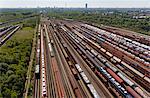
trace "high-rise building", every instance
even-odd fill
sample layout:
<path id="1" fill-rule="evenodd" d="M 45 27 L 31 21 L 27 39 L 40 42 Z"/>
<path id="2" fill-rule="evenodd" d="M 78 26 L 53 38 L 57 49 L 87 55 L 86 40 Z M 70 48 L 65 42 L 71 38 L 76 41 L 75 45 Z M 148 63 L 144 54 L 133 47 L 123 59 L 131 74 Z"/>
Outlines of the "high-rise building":
<path id="1" fill-rule="evenodd" d="M 88 4 L 86 2 L 85 7 L 87 9 Z"/>

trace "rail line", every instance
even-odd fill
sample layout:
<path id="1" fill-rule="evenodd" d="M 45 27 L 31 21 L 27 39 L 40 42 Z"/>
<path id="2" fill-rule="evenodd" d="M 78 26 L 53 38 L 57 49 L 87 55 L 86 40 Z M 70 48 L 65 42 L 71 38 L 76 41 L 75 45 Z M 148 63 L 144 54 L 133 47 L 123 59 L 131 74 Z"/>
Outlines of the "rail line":
<path id="1" fill-rule="evenodd" d="M 2 46 L 20 27 L 18 24 L 17 26 L 13 26 L 13 27 L 8 28 L 8 29 L 4 30 L 2 33 L 0 33 L 0 46 Z M 7 32 L 11 31 L 10 33 Z M 2 37 L 4 36 L 4 38 L 1 38 Z M 11 31 L 12 30 L 12 31 Z M 8 34 L 7 33 L 8 33 Z M 6 36 L 5 36 L 6 35 Z"/>
<path id="2" fill-rule="evenodd" d="M 35 81 L 34 97 L 37 98 L 111 98 L 115 97 L 124 98 L 150 98 L 150 88 L 149 57 L 149 46 L 139 43 L 141 42 L 132 41 L 132 39 L 124 37 L 120 34 L 114 33 L 113 34 L 107 30 L 102 30 L 91 25 L 79 22 L 73 21 L 50 19 L 43 18 L 39 27 L 38 34 L 39 38 L 37 44 L 36 66 L 37 66 L 35 73 L 36 80 Z M 136 44 L 141 50 L 134 52 L 132 52 L 136 50 L 125 44 L 123 44 L 127 42 L 135 47 Z M 40 53 L 40 55 L 37 54 Z"/>

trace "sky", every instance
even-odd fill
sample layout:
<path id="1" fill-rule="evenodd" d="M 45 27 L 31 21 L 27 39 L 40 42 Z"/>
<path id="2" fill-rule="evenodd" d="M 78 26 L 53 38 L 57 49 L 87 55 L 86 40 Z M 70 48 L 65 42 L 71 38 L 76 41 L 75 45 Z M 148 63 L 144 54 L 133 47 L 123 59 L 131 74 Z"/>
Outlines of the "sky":
<path id="1" fill-rule="evenodd" d="M 81 8 L 85 7 L 85 3 L 87 3 L 89 8 L 113 8 L 111 7 L 116 8 L 150 8 L 150 0 L 0 0 L 0 8 L 20 8 L 20 7 L 24 8 L 28 8 L 33 7 L 31 8 L 42 7 L 65 7 L 69 8 L 72 7 L 70 8 L 83 7 Z"/>

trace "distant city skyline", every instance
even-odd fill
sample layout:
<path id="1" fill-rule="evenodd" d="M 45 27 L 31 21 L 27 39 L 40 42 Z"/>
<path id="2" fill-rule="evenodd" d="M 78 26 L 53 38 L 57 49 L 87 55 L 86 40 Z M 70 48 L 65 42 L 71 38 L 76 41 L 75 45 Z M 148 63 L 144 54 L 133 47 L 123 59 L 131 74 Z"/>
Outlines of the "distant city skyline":
<path id="1" fill-rule="evenodd" d="M 150 8 L 150 0 L 0 0 L 0 8 L 28 8 L 45 7 L 61 7 L 65 8 L 63 7 L 70 8 L 85 8 L 85 4 L 87 3 L 88 4 L 88 8 Z"/>

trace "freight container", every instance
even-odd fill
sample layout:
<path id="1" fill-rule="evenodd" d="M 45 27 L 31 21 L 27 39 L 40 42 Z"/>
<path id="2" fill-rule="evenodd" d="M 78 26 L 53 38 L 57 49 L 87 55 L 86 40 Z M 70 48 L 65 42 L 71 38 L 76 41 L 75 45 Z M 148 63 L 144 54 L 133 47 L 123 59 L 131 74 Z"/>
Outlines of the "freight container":
<path id="1" fill-rule="evenodd" d="M 92 49 L 91 51 L 96 57 L 98 54 L 98 52 Z"/>
<path id="2" fill-rule="evenodd" d="M 85 83 L 87 83 L 87 84 L 91 82 L 89 81 L 88 77 L 84 74 L 86 73 L 82 72 L 80 74 L 82 77 Z"/>
<path id="3" fill-rule="evenodd" d="M 125 81 L 129 86 L 133 86 L 134 84 L 134 83 L 124 76 L 122 73 L 118 72 L 117 75 Z"/>
<path id="4" fill-rule="evenodd" d="M 97 56 L 100 61 L 104 63 L 106 62 L 106 59 L 100 55 Z"/>
<path id="5" fill-rule="evenodd" d="M 126 86 L 126 90 L 135 98 L 143 98 L 129 86 Z"/>
<path id="6" fill-rule="evenodd" d="M 144 75 L 135 69 L 130 66 L 124 62 L 122 60 L 121 64 L 129 69 L 141 77 L 144 77 Z"/>
<path id="7" fill-rule="evenodd" d="M 110 59 L 113 55 L 109 52 L 105 52 L 107 53 L 105 54 L 109 56 Z"/>
<path id="8" fill-rule="evenodd" d="M 111 70 L 108 68 L 105 69 L 110 73 L 108 74 L 111 74 L 119 83 L 123 83 L 123 80 L 119 77 Z"/>
<path id="9" fill-rule="evenodd" d="M 75 64 L 76 67 L 79 72 L 83 72 L 83 71 L 80 66 L 81 65 Z"/>
<path id="10" fill-rule="evenodd" d="M 134 90 L 140 94 L 143 98 L 149 98 L 139 87 L 135 87 Z"/>
<path id="11" fill-rule="evenodd" d="M 104 53 L 107 51 L 103 48 L 100 48 L 100 50 Z"/>
<path id="12" fill-rule="evenodd" d="M 118 62 L 122 62 L 121 61 L 118 57 L 114 56 L 113 55 L 113 59 Z"/>
<path id="13" fill-rule="evenodd" d="M 113 58 L 111 58 L 110 61 L 115 64 L 118 62 Z"/>
<path id="14" fill-rule="evenodd" d="M 91 92 L 94 97 L 95 98 L 100 98 L 100 97 L 95 89 L 92 84 L 89 84 L 87 85 Z"/>
<path id="15" fill-rule="evenodd" d="M 115 65 L 118 66 L 116 67 L 123 71 L 125 69 L 119 64 Z"/>
<path id="16" fill-rule="evenodd" d="M 86 50 L 87 55 L 88 53 L 93 59 L 95 57 L 90 51 Z"/>

